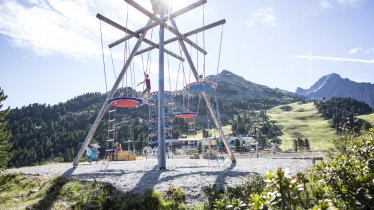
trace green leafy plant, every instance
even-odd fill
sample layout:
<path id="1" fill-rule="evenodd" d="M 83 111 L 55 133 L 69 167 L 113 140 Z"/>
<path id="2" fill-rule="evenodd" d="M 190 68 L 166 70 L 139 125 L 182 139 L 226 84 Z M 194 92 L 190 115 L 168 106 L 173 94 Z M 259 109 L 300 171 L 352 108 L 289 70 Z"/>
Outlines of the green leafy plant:
<path id="1" fill-rule="evenodd" d="M 370 132 L 360 137 L 351 136 L 344 140 L 348 144 L 343 147 L 341 145 L 339 152 L 328 162 L 323 162 L 317 166 L 315 170 L 323 184 L 327 195 L 337 207 L 341 208 L 364 209 L 369 209 L 374 206 L 374 181 L 374 131 L 372 128 Z"/>

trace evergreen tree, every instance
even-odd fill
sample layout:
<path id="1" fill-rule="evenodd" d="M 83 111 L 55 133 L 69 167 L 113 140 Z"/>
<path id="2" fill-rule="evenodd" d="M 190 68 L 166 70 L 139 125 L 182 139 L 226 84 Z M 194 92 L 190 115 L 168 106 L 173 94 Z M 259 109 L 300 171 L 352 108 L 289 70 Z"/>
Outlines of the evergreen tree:
<path id="1" fill-rule="evenodd" d="M 305 148 L 306 150 L 310 150 L 310 146 L 309 139 L 306 138 L 305 141 Z"/>
<path id="2" fill-rule="evenodd" d="M 7 109 L 0 111 L 0 168 L 4 168 L 7 167 L 8 163 L 12 156 L 11 152 L 10 151 L 11 145 L 9 141 L 11 137 L 11 132 L 7 130 L 6 129 L 7 123 L 8 123 L 6 118 L 5 118 L 9 111 L 9 106 Z M 2 101 L 6 100 L 7 96 L 5 95 L 3 90 L 2 90 L 0 86 L 0 110 L 2 109 L 3 105 L 2 106 Z"/>

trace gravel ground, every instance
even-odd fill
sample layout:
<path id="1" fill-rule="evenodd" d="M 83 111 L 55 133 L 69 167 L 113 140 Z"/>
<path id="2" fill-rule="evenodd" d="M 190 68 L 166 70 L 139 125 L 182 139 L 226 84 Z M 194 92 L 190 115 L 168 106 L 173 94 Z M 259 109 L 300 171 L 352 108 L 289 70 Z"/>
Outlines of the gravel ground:
<path id="1" fill-rule="evenodd" d="M 182 159 L 167 159 L 167 170 L 162 171 L 158 170 L 157 159 L 154 158 L 146 160 L 126 161 L 115 161 L 111 162 L 106 170 L 99 170 L 103 165 L 101 161 L 92 163 L 82 162 L 74 169 L 71 163 L 59 163 L 39 166 L 18 168 L 6 170 L 9 172 L 18 172 L 24 174 L 46 176 L 62 175 L 69 178 L 91 181 L 95 178 L 98 181 L 110 183 L 119 190 L 125 192 L 143 193 L 145 189 L 154 188 L 163 192 L 171 185 L 177 186 L 183 189 L 186 193 L 188 206 L 203 200 L 204 196 L 202 192 L 202 188 L 212 184 L 216 184 L 220 186 L 227 185 L 234 185 L 240 182 L 243 178 L 257 174 L 261 175 L 280 167 L 287 170 L 292 174 L 304 171 L 314 165 L 310 159 L 291 159 L 290 155 L 276 156 L 282 159 L 275 159 L 267 157 L 254 158 L 250 157 L 237 157 L 237 163 L 232 163 L 227 159 L 223 162 L 214 162 L 202 159 L 193 160 L 184 158 Z"/>

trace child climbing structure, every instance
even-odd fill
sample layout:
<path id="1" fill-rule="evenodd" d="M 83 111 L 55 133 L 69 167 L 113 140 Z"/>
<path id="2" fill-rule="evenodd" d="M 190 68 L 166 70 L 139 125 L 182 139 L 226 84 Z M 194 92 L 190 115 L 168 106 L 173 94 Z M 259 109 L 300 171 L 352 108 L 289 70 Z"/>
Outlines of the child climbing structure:
<path id="1" fill-rule="evenodd" d="M 200 0 L 185 7 L 175 12 L 171 11 L 173 9 L 163 0 L 151 0 L 153 10 L 152 13 L 133 0 L 126 0 L 124 1 L 145 15 L 150 18 L 146 26 L 136 31 L 133 31 L 100 14 L 95 15 L 98 19 L 126 33 L 126 36 L 110 44 L 109 49 L 134 37 L 138 39 L 125 61 L 123 67 L 111 89 L 87 135 L 80 149 L 73 162 L 73 166 L 76 167 L 87 146 L 88 146 L 99 124 L 110 104 L 123 78 L 130 66 L 135 56 L 136 56 L 154 49 L 159 49 L 159 55 L 158 89 L 157 100 L 157 134 L 158 156 L 158 166 L 160 170 L 166 169 L 165 149 L 165 136 L 166 132 L 165 119 L 165 99 L 167 95 L 164 90 L 164 53 L 182 61 L 187 60 L 190 68 L 196 81 L 199 82 L 199 74 L 191 57 L 187 49 L 186 43 L 204 55 L 208 54 L 204 48 L 199 46 L 187 37 L 208 30 L 212 28 L 226 23 L 225 19 L 206 25 L 203 21 L 203 26 L 183 34 L 179 30 L 176 23 L 175 18 L 191 10 L 207 3 L 207 0 Z M 196 88 L 203 91 L 200 93 L 205 102 L 212 119 L 219 131 L 219 135 L 223 139 L 225 147 L 228 153 L 229 158 L 235 163 L 235 160 L 219 121 L 213 110 L 209 97 L 204 91 L 206 86 L 215 86 L 210 83 L 202 82 L 202 84 L 195 84 L 190 86 L 191 89 Z M 153 40 L 146 38 L 147 31 L 159 25 L 159 40 L 157 44 Z M 183 57 L 165 48 L 165 45 L 178 41 Z M 122 98 L 124 104 L 141 105 L 142 103 L 135 98 Z M 165 40 L 164 32 L 166 28 L 175 37 Z M 139 50 L 142 42 L 151 45 L 147 48 Z"/>

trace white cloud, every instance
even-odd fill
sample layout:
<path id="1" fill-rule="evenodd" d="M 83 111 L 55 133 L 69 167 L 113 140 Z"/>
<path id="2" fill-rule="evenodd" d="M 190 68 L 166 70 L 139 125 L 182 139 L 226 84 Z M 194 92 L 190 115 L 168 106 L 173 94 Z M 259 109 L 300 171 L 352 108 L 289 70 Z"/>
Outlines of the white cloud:
<path id="1" fill-rule="evenodd" d="M 19 47 L 29 48 L 39 55 L 60 54 L 80 59 L 88 59 L 93 57 L 97 58 L 101 54 L 100 37 L 99 20 L 95 17 L 96 13 L 100 13 L 124 25 L 126 14 L 126 3 L 122 1 L 81 0 L 68 0 L 64 1 L 58 0 L 28 0 L 24 1 L 4 1 L 0 6 L 0 33 L 10 37 L 13 44 Z M 103 38 L 106 45 L 124 36 L 124 33 L 102 22 Z M 131 19 L 127 22 L 138 24 L 145 24 L 147 19 L 146 17 L 129 8 L 129 16 Z M 129 25 L 129 28 L 135 26 Z"/>
<path id="2" fill-rule="evenodd" d="M 349 54 L 353 54 L 351 55 L 356 54 L 363 51 L 363 49 L 361 48 L 354 48 L 349 50 Z"/>
<path id="3" fill-rule="evenodd" d="M 367 55 L 374 54 L 374 48 L 369 48 L 371 49 L 366 49 L 365 51 L 365 55 Z"/>
<path id="4" fill-rule="evenodd" d="M 332 4 L 331 0 L 320 0 L 319 5 L 320 3 L 320 7 L 322 7 L 324 9 L 328 9 L 333 8 L 333 4 Z"/>
<path id="5" fill-rule="evenodd" d="M 349 50 L 349 54 L 353 54 L 352 55 L 356 54 L 360 54 L 369 55 L 374 54 L 374 48 L 370 48 L 366 49 L 358 47 L 359 48 L 354 48 Z"/>
<path id="6" fill-rule="evenodd" d="M 374 59 L 358 59 L 348 58 L 334 57 L 318 56 L 300 55 L 291 55 L 291 57 L 296 58 L 304 59 L 321 60 L 329 61 L 344 62 L 355 62 L 369 64 L 374 64 Z"/>
<path id="7" fill-rule="evenodd" d="M 337 0 L 337 2 L 341 5 L 347 5 L 352 7 L 356 7 L 357 6 L 363 2 L 363 0 Z"/>
<path id="8" fill-rule="evenodd" d="M 271 25 L 269 26 L 275 25 L 276 19 L 277 19 L 275 15 L 274 16 L 274 12 L 273 8 L 269 7 L 265 8 L 259 9 L 257 11 L 251 14 L 248 21 L 247 20 L 247 25 L 250 27 L 252 27 L 258 23 L 261 23 L 267 25 Z"/>
<path id="9" fill-rule="evenodd" d="M 362 4 L 365 0 L 319 0 L 319 4 L 321 8 L 326 9 L 332 9 L 336 7 L 357 7 Z"/>

